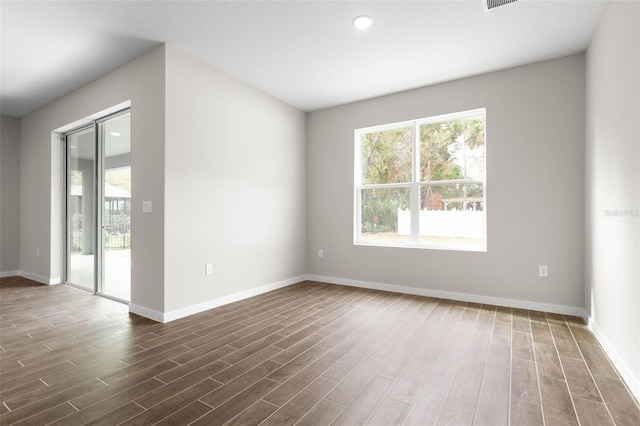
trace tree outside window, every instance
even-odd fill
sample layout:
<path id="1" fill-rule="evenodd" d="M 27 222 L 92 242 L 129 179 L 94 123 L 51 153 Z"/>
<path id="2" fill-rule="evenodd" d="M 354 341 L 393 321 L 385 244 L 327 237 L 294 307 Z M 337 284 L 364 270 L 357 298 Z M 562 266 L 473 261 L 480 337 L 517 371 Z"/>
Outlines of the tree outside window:
<path id="1" fill-rule="evenodd" d="M 486 200 L 485 196 L 486 158 L 486 114 L 483 109 L 396 124 L 356 130 L 356 225 L 355 244 L 366 244 L 471 250 L 486 250 Z"/>

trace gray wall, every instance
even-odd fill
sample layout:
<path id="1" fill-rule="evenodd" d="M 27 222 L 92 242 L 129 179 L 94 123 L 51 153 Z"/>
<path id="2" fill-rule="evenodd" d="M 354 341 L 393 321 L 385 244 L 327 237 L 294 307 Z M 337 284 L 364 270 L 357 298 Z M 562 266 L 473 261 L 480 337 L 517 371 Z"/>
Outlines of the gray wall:
<path id="1" fill-rule="evenodd" d="M 471 295 L 570 307 L 581 313 L 584 299 L 584 145 L 585 59 L 583 54 L 534 64 L 315 112 L 308 114 L 308 273 L 325 278 L 397 285 L 407 288 Z M 418 249 L 356 246 L 352 243 L 354 210 L 353 193 L 354 129 L 472 109 L 487 107 L 487 207 L 488 251 L 484 253 Z M 549 265 L 549 278 L 538 278 L 538 265 Z M 323 248 L 324 258 L 317 258 L 317 250 Z"/>
<path id="2" fill-rule="evenodd" d="M 20 270 L 20 237 L 19 233 L 20 223 L 20 119 L 2 115 L 0 126 L 0 275 L 4 274 L 11 275 Z"/>
<path id="3" fill-rule="evenodd" d="M 164 123 L 165 53 L 163 46 L 153 50 L 91 83 L 22 118 L 21 151 L 21 218 L 20 229 L 21 251 L 21 270 L 26 276 L 45 282 L 59 282 L 63 272 L 63 214 L 64 204 L 62 183 L 63 167 L 62 142 L 51 132 L 73 123 L 78 124 L 90 116 L 127 101 L 131 101 L 132 221 L 132 303 L 136 306 L 155 311 L 162 311 L 164 300 L 164 249 L 163 245 L 164 213 Z M 142 214 L 142 200 L 151 200 L 154 204 L 153 214 Z"/>
<path id="4" fill-rule="evenodd" d="M 305 114 L 207 65 L 172 47 L 167 45 L 166 100 L 165 284 L 166 288 L 165 312 L 171 312 L 262 286 L 289 280 L 306 274 L 306 229 Z M 205 277 L 205 263 L 213 263 L 214 275 Z"/>
<path id="5" fill-rule="evenodd" d="M 640 398 L 640 2 L 608 2 L 587 54 L 587 147 L 586 151 L 587 213 L 587 266 L 585 304 L 590 313 L 594 331 L 635 394 Z"/>

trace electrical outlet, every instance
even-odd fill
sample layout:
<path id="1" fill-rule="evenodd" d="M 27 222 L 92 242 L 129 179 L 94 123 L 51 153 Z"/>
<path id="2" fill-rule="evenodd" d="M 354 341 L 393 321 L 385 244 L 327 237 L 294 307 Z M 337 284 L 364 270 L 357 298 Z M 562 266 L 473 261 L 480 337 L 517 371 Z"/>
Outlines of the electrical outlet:
<path id="1" fill-rule="evenodd" d="M 213 264 L 209 263 L 207 264 L 205 264 L 205 275 L 208 276 L 212 275 L 213 273 Z"/>
<path id="2" fill-rule="evenodd" d="M 323 257 L 323 249 L 318 249 L 318 257 L 321 258 Z"/>
<path id="3" fill-rule="evenodd" d="M 544 278 L 548 277 L 548 267 L 545 265 L 539 265 L 539 277 L 544 277 Z"/>
<path id="4" fill-rule="evenodd" d="M 38 249 L 36 249 L 36 257 L 39 257 L 40 253 L 40 250 Z"/>

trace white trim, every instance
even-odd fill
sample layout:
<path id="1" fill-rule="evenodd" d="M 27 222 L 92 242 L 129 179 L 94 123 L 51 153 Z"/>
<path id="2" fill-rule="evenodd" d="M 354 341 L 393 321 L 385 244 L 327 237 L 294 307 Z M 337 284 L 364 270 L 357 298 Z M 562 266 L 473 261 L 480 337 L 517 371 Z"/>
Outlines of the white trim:
<path id="1" fill-rule="evenodd" d="M 626 384 L 630 391 L 635 397 L 637 401 L 640 401 L 640 378 L 634 376 L 632 370 L 625 362 L 615 349 L 614 347 L 592 317 L 589 317 L 588 323 L 588 327 L 592 332 L 604 350 L 621 377 Z"/>
<path id="2" fill-rule="evenodd" d="M 306 275 L 302 275 L 285 280 L 265 285 L 219 298 L 195 305 L 165 313 L 163 322 L 168 322 L 195 314 L 221 306 L 255 296 L 271 291 L 279 289 L 303 281 L 307 279 Z"/>
<path id="3" fill-rule="evenodd" d="M 163 313 L 156 311 L 134 304 L 130 304 L 129 311 L 131 312 L 159 322 L 165 323 L 206 311 L 221 306 L 285 287 L 307 280 L 307 275 L 301 275 L 299 276 L 269 284 L 237 293 L 225 296 L 205 302 L 168 312 Z"/>
<path id="4" fill-rule="evenodd" d="M 457 119 L 472 118 L 482 114 L 486 114 L 486 106 L 478 108 L 464 111 L 440 114 L 435 116 L 412 119 L 392 123 L 363 127 L 354 130 L 359 134 L 382 131 L 411 126 L 414 123 L 418 123 L 418 125 L 442 122 L 445 121 L 449 121 Z"/>
<path id="5" fill-rule="evenodd" d="M 81 127 L 101 118 L 114 114 L 120 111 L 131 107 L 131 100 L 127 100 L 118 104 L 105 109 L 73 122 L 66 125 L 53 130 L 52 133 L 66 133 Z"/>
<path id="6" fill-rule="evenodd" d="M 19 271 L 19 275 L 23 277 L 43 284 L 50 285 L 54 285 L 61 284 L 62 280 L 60 277 L 50 278 L 31 273 L 24 271 Z"/>
<path id="7" fill-rule="evenodd" d="M 8 271 L 0 272 L 0 278 L 12 277 L 13 276 L 18 276 L 20 275 L 20 271 L 18 270 L 14 270 L 12 271 Z"/>
<path id="8" fill-rule="evenodd" d="M 348 279 L 315 275 L 308 275 L 308 280 L 317 281 L 327 283 L 400 293 L 469 302 L 541 311 L 582 317 L 585 319 L 588 317 L 585 309 L 581 307 L 575 307 L 522 300 L 455 292 L 395 285 L 391 284 Z"/>
<path id="9" fill-rule="evenodd" d="M 461 251 L 482 252 L 487 252 L 487 216 L 486 212 L 487 200 L 486 189 L 487 185 L 486 172 L 486 160 L 487 156 L 486 143 L 484 152 L 485 172 L 483 179 L 462 179 L 431 181 L 423 181 L 420 173 L 420 126 L 427 124 L 440 123 L 455 120 L 483 117 L 486 133 L 487 107 L 476 108 L 476 109 L 411 120 L 356 129 L 354 131 L 354 222 L 353 237 L 354 245 L 372 245 L 384 247 L 399 247 L 427 249 L 440 249 Z M 473 184 L 482 184 L 483 238 L 483 247 L 479 249 L 469 248 L 463 245 L 458 245 L 451 247 L 440 247 L 420 241 L 419 229 L 420 197 L 422 187 Z M 362 136 L 372 133 L 405 128 L 411 128 L 412 165 L 410 182 L 367 184 L 362 184 Z M 410 187 L 409 198 L 410 223 L 409 244 L 404 244 L 389 240 L 380 240 L 375 244 L 371 244 L 363 239 L 362 228 L 362 191 L 377 189 L 400 189 Z M 466 142 L 462 144 L 466 147 Z"/>
<path id="10" fill-rule="evenodd" d="M 142 306 L 131 303 L 129 306 L 129 312 L 158 322 L 164 322 L 164 314 L 158 311 L 153 310 Z"/>

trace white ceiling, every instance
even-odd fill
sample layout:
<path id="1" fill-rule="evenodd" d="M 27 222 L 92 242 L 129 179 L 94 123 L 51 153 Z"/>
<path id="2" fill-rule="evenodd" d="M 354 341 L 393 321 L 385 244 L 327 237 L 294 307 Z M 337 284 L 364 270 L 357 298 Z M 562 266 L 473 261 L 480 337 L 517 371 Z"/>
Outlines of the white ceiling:
<path id="1" fill-rule="evenodd" d="M 0 104 L 3 114 L 20 117 L 85 84 L 162 43 L 169 43 L 247 83 L 304 111 L 310 111 L 359 100 L 584 51 L 589 43 L 605 4 L 603 0 L 522 0 L 485 12 L 481 0 L 417 1 L 122 1 L 54 1 L 38 2 L 1 0 L 1 69 Z M 361 33 L 350 24 L 353 18 L 363 13 L 374 18 L 374 25 Z"/>

